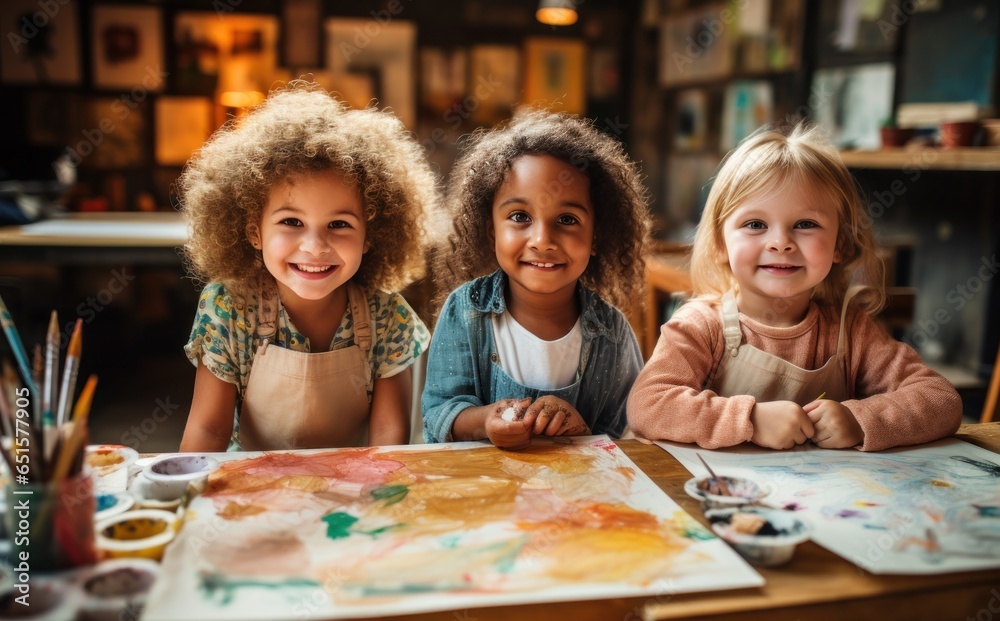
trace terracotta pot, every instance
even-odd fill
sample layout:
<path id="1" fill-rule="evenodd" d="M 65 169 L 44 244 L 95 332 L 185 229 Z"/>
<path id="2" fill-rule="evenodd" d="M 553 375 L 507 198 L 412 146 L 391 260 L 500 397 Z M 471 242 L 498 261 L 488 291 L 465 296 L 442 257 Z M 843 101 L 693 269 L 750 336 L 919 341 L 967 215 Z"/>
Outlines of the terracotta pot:
<path id="1" fill-rule="evenodd" d="M 910 128 L 882 127 L 880 131 L 882 147 L 901 147 L 906 145 L 913 137 L 915 133 L 914 129 Z"/>
<path id="2" fill-rule="evenodd" d="M 972 146 L 979 124 L 975 121 L 963 121 L 959 122 L 952 122 L 940 124 L 941 143 L 944 148 L 955 148 Z"/>

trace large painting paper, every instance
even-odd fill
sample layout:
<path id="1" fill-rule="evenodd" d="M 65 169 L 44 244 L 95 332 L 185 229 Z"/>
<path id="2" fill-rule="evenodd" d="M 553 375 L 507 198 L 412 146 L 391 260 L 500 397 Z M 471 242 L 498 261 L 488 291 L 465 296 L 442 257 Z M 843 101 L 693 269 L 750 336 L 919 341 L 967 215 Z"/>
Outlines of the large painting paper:
<path id="1" fill-rule="evenodd" d="M 657 442 L 693 473 L 700 476 L 707 474 L 696 457 L 701 452 L 719 475 L 745 476 L 774 490 L 763 502 L 797 511 L 814 525 L 813 541 L 872 573 L 933 574 L 1000 567 L 1000 455 L 952 438 L 933 443 L 875 453 L 864 453 L 853 450 L 824 450 L 809 444 L 789 451 L 777 452 L 749 445 L 728 449 L 709 451 L 666 442 Z"/>
<path id="2" fill-rule="evenodd" d="M 756 586 L 764 580 L 721 541 L 680 509 L 605 436 L 575 438 L 569 443 L 542 443 L 522 452 L 509 452 L 478 443 L 331 450 L 219 456 L 230 460 L 211 476 L 204 493 L 192 502 L 183 529 L 164 557 L 163 572 L 146 607 L 144 620 L 368 617 L 480 606 L 654 595 Z"/>

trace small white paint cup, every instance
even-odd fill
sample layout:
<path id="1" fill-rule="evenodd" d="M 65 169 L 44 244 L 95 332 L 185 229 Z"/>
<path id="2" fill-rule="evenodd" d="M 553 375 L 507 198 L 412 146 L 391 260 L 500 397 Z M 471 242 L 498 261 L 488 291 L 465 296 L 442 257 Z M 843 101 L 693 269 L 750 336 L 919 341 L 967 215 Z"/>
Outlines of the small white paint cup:
<path id="1" fill-rule="evenodd" d="M 187 490 L 189 484 L 202 482 L 213 472 L 218 469 L 220 464 L 215 458 L 208 455 L 188 454 L 182 454 L 164 457 L 146 465 L 142 474 L 148 482 L 148 497 L 157 500 L 171 500 L 181 498 Z"/>

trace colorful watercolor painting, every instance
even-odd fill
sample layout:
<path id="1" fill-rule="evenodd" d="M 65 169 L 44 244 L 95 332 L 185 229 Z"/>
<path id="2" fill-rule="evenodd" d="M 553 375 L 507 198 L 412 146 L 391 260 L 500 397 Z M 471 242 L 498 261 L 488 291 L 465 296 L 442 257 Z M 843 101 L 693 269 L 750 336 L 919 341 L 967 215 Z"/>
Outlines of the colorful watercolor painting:
<path id="1" fill-rule="evenodd" d="M 772 490 L 763 503 L 801 512 L 814 526 L 814 541 L 871 573 L 932 574 L 1000 567 L 1000 455 L 952 438 L 933 443 L 875 453 L 816 449 L 811 443 L 783 453 L 751 446 L 709 451 L 666 442 L 658 443 L 696 476 L 708 474 L 696 457 L 702 453 L 718 474 L 748 477 Z"/>
<path id="2" fill-rule="evenodd" d="M 760 586 L 764 580 L 728 547 L 679 508 L 605 436 L 574 438 L 572 443 L 542 443 L 522 452 L 506 452 L 480 442 L 261 454 L 226 462 L 210 478 L 203 494 L 192 501 L 182 530 L 165 555 L 161 575 L 143 613 L 144 620 L 322 618 L 365 617 L 497 605 L 639 596 Z M 222 460 L 246 455 L 223 454 Z"/>

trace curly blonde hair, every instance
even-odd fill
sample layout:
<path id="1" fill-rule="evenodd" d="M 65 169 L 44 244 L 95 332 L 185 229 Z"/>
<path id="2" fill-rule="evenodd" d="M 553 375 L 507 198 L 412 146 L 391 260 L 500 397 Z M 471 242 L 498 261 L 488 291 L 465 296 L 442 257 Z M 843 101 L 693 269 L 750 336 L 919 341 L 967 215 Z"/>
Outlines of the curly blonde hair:
<path id="1" fill-rule="evenodd" d="M 704 300 L 719 300 L 726 291 L 739 288 L 728 262 L 723 230 L 726 219 L 746 201 L 765 192 L 772 192 L 788 183 L 801 183 L 813 191 L 828 198 L 837 209 L 839 228 L 836 246 L 842 260 L 834 264 L 826 279 L 814 289 L 811 297 L 819 303 L 839 305 L 853 279 L 866 288 L 860 296 L 867 312 L 874 314 L 886 305 L 884 265 L 856 182 L 843 162 L 837 150 L 817 126 L 801 122 L 791 126 L 776 128 L 764 126 L 742 141 L 739 146 L 727 155 L 715 177 L 694 240 L 691 264 L 692 283 L 695 296 Z"/>
<path id="2" fill-rule="evenodd" d="M 648 207 L 648 194 L 638 169 L 619 142 L 595 128 L 592 122 L 569 114 L 521 108 L 507 125 L 489 130 L 481 129 L 472 135 L 467 150 L 454 166 L 448 187 L 446 203 L 453 227 L 445 243 L 438 247 L 433 260 L 434 274 L 440 288 L 436 306 L 440 308 L 448 293 L 466 281 L 495 271 L 499 266 L 488 233 L 496 193 L 507 177 L 515 160 L 524 155 L 547 155 L 566 162 L 589 179 L 591 200 L 595 211 L 595 254 L 581 277 L 581 282 L 604 299 L 626 311 L 642 304 L 644 285 L 644 261 L 650 246 L 651 218 Z"/>
<path id="3" fill-rule="evenodd" d="M 271 189 L 295 176 L 333 169 L 357 186 L 362 199 L 370 247 L 352 281 L 369 288 L 397 291 L 423 275 L 426 235 L 422 225 L 424 212 L 433 209 L 439 201 L 437 180 L 417 142 L 394 115 L 373 109 L 351 110 L 313 82 L 295 81 L 276 91 L 241 120 L 228 122 L 191 158 L 177 183 L 183 212 L 187 219 L 190 238 L 184 249 L 190 271 L 198 280 L 219 282 L 238 295 L 251 296 L 267 272 L 250 242 L 248 227 L 259 226 Z"/>

